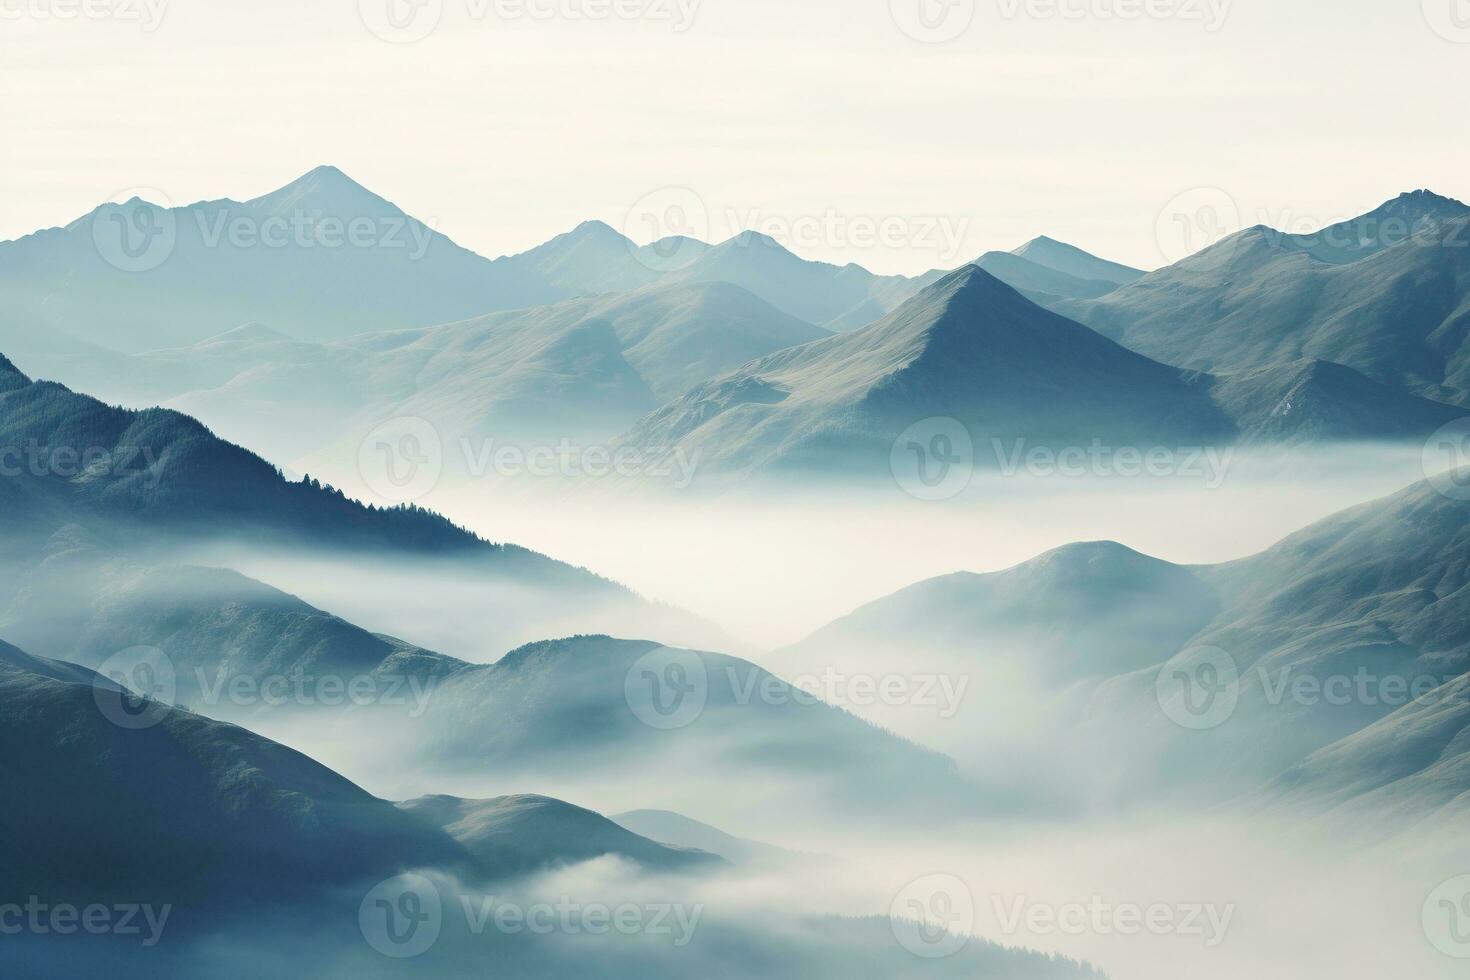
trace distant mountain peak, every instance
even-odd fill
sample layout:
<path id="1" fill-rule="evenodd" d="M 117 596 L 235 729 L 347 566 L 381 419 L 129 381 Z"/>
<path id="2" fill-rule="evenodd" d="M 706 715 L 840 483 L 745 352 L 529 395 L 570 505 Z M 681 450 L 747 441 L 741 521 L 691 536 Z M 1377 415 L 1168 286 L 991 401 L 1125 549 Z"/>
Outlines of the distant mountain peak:
<path id="1" fill-rule="evenodd" d="M 1144 273 L 1139 269 L 1106 260 L 1075 246 L 1041 234 L 1009 253 L 1053 270 L 1081 279 L 1124 285 L 1141 277 Z"/>
<path id="2" fill-rule="evenodd" d="M 1367 221 L 1402 220 L 1414 222 L 1430 219 L 1452 219 L 1470 214 L 1470 207 L 1458 200 L 1437 194 L 1427 189 L 1420 189 L 1405 192 L 1385 202 L 1373 211 L 1335 227 Z"/>
<path id="3" fill-rule="evenodd" d="M 399 216 L 404 213 L 390 202 L 361 185 L 335 166 L 323 164 L 275 191 L 246 202 L 250 206 L 276 214 L 284 212 L 301 212 L 347 218 L 360 217 Z"/>
<path id="4" fill-rule="evenodd" d="M 1393 201 L 1404 201 L 1425 202 L 1444 205 L 1449 205 L 1462 210 L 1470 211 L 1470 206 L 1456 199 L 1440 195 L 1428 189 L 1419 189 L 1405 192 L 1397 197 Z"/>
<path id="5" fill-rule="evenodd" d="M 746 230 L 726 241 L 725 246 L 741 247 L 760 246 L 771 248 L 785 252 L 790 252 L 780 242 L 768 235 L 752 230 Z"/>
<path id="6" fill-rule="evenodd" d="M 568 234 L 575 238 L 611 238 L 624 239 L 623 235 L 604 221 L 593 219 L 581 222 Z"/>

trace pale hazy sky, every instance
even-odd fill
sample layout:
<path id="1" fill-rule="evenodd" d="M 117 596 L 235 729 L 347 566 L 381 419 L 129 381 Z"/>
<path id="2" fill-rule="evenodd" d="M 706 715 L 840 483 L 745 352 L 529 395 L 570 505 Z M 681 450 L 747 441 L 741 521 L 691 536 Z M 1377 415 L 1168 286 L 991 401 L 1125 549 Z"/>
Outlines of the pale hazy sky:
<path id="1" fill-rule="evenodd" d="M 1177 257 L 1171 210 L 1236 209 L 1242 222 L 1311 227 L 1364 211 L 1400 191 L 1424 186 L 1470 200 L 1464 94 L 1470 90 L 1470 2 L 1461 0 L 538 0 L 0 0 L 0 240 L 69 221 L 122 193 L 148 187 L 175 203 L 263 194 L 321 163 L 332 163 L 468 247 L 491 256 L 522 250 L 591 217 L 620 227 L 639 202 L 669 186 L 693 190 L 715 239 L 749 225 L 786 238 L 803 255 L 900 273 L 953 264 L 1043 233 L 1148 268 Z M 387 43 L 364 23 L 386 30 L 389 3 L 399 4 L 408 33 L 437 27 L 415 43 Z M 891 240 L 875 245 L 867 233 L 881 224 Z"/>

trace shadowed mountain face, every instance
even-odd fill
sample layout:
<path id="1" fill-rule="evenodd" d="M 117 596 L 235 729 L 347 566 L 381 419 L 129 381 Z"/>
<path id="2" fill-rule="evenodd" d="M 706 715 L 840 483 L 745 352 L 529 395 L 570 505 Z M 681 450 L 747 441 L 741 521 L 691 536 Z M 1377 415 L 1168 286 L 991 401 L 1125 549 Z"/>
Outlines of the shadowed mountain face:
<path id="1" fill-rule="evenodd" d="M 1380 383 L 1423 397 L 1464 406 L 1470 399 L 1470 207 L 1420 191 L 1392 201 L 1379 210 L 1311 236 L 1293 236 L 1262 227 L 1251 228 L 1173 266 L 1158 271 L 1099 299 L 1062 302 L 1054 307 L 1135 350 L 1172 364 L 1212 371 L 1245 371 L 1273 368 L 1303 358 L 1341 363 Z"/>
<path id="2" fill-rule="evenodd" d="M 321 167 L 273 193 L 245 202 L 219 200 L 171 209 L 160 201 L 106 205 L 69 225 L 0 244 L 0 301 L 8 322 L 0 342 L 13 352 L 95 348 L 132 352 L 190 344 L 252 321 L 265 322 L 295 337 L 323 340 L 375 329 L 422 326 L 551 301 L 563 294 L 527 270 L 488 260 L 467 251 L 331 167 Z"/>
<path id="3" fill-rule="evenodd" d="M 248 558 L 293 570 L 315 588 L 339 589 L 380 614 L 413 615 L 423 598 L 404 609 L 405 596 L 432 592 L 437 604 L 433 621 L 448 623 L 471 615 L 483 624 L 473 636 L 501 650 L 534 637 L 593 627 L 689 637 L 688 642 L 705 642 L 716 632 L 699 625 L 687 633 L 677 623 L 696 624 L 694 617 L 650 603 L 608 580 L 516 546 L 490 543 L 423 509 L 367 507 L 311 480 L 293 483 L 255 455 L 217 438 L 195 419 L 167 410 L 134 412 L 113 408 L 52 383 L 31 383 L 15 373 L 5 373 L 7 391 L 0 393 L 0 448 L 14 473 L 0 482 L 0 498 L 11 524 L 2 548 L 9 560 L 0 568 L 0 594 L 10 595 L 24 575 L 56 567 L 54 549 L 70 554 L 77 536 L 104 558 L 129 558 L 145 568 L 176 563 L 184 551 L 188 563 L 237 567 Z M 38 601 L 67 594 L 64 582 L 60 592 L 37 593 Z M 96 581 L 94 567 L 79 573 L 87 582 Z M 69 634 L 64 611 L 58 635 Z"/>
<path id="4" fill-rule="evenodd" d="M 297 753 L 241 729 L 156 704 L 150 706 L 97 687 L 76 668 L 19 661 L 12 653 L 0 656 L 0 777 L 5 780 L 7 805 L 0 814 L 0 878 L 5 895 L 46 894 L 51 902 L 130 901 L 172 902 L 178 906 L 177 929 L 207 927 L 210 916 L 267 900 L 288 905 L 321 896 L 325 890 L 379 879 L 413 866 L 470 867 L 469 855 L 452 840 Z M 151 724 L 133 731 L 110 719 L 146 713 Z"/>
<path id="5" fill-rule="evenodd" d="M 522 549 L 485 543 L 434 514 L 410 509 L 384 510 L 366 507 L 312 483 L 290 483 L 274 468 L 246 450 L 220 440 L 195 419 L 168 410 L 130 411 L 117 409 L 53 383 L 32 382 L 12 371 L 3 373 L 5 391 L 0 392 L 0 442 L 17 472 L 4 481 L 17 502 L 17 539 L 37 534 L 43 539 L 64 524 L 73 523 L 111 534 L 129 529 L 163 532 L 190 530 L 207 537 L 250 533 L 280 540 L 313 541 L 332 548 L 394 548 L 406 553 L 489 560 L 499 556 L 522 566 L 552 568 L 557 564 Z"/>
<path id="6" fill-rule="evenodd" d="M 979 465 L 1003 464 L 1005 443 L 1034 446 L 1217 446 L 1256 439 L 1271 442 L 1376 438 L 1388 433 L 1422 439 L 1462 412 L 1398 394 L 1347 372 L 1300 365 L 1283 376 L 1213 377 L 1176 369 L 1131 352 L 1082 326 L 1039 307 L 973 265 L 948 276 L 872 326 L 756 360 L 644 418 L 627 439 L 638 446 L 680 447 L 688 456 L 698 452 L 709 471 L 744 474 L 780 470 L 886 472 L 895 437 L 920 420 L 940 417 L 958 420 L 972 435 Z"/>

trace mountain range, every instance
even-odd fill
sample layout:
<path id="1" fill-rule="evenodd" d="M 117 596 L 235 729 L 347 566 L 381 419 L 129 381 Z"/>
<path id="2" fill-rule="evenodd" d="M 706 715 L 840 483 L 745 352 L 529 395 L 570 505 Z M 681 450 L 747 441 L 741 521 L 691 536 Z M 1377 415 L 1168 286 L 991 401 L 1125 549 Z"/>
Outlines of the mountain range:
<path id="1" fill-rule="evenodd" d="M 1423 439 L 1464 411 L 1404 394 L 1339 365 L 1288 361 L 1257 372 L 1219 376 L 1177 369 L 1135 353 L 1078 324 L 1038 306 L 977 266 L 969 266 L 938 281 L 885 318 L 862 329 L 769 355 L 694 390 L 644 419 L 627 438 L 636 447 L 674 447 L 702 459 L 704 472 L 749 475 L 766 471 L 884 472 L 896 439 L 913 424 L 936 417 L 955 419 L 969 431 L 984 466 L 1005 464 L 1000 444 L 1057 448 L 1092 444 L 1144 448 L 1328 441 Z"/>
<path id="2" fill-rule="evenodd" d="M 1463 406 L 1470 403 L 1470 206 L 1423 190 L 1400 196 L 1368 214 L 1309 235 L 1292 235 L 1260 225 L 1244 230 L 1172 266 L 1153 272 L 1104 296 L 1075 298 L 1052 304 L 1053 308 L 1144 354 L 1183 367 L 1225 372 L 1260 370 L 1308 357 L 1348 366 L 1375 381 L 1421 397 Z"/>

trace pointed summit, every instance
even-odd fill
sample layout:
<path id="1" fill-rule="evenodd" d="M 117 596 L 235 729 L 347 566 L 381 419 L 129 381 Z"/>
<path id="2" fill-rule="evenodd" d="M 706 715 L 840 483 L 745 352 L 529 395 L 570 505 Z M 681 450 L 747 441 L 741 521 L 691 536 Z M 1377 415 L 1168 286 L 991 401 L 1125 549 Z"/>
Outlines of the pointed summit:
<path id="1" fill-rule="evenodd" d="M 277 215 L 296 213 L 328 215 L 345 219 L 364 217 L 400 216 L 404 213 L 390 202 L 355 181 L 335 166 L 322 165 L 277 190 L 246 202 L 253 207 Z"/>
<path id="2" fill-rule="evenodd" d="M 1401 243 L 1441 224 L 1470 217 L 1470 207 L 1459 201 L 1422 189 L 1401 194 L 1364 215 L 1326 227 L 1314 234 L 1291 236 L 1290 240 L 1298 243 L 1314 257 L 1327 262 L 1340 263 L 1355 261 Z"/>
<path id="3" fill-rule="evenodd" d="M 1106 282 L 1121 286 L 1132 282 L 1145 275 L 1142 271 L 1128 266 L 1102 259 L 1074 246 L 1046 236 L 1040 236 L 1013 250 L 1011 254 L 1028 260 L 1042 266 L 1080 279 Z"/>

